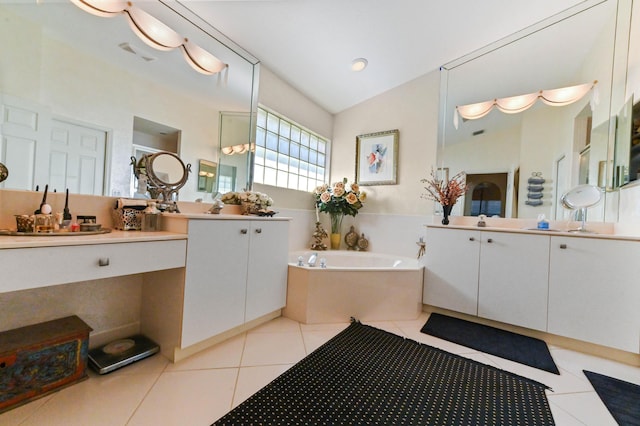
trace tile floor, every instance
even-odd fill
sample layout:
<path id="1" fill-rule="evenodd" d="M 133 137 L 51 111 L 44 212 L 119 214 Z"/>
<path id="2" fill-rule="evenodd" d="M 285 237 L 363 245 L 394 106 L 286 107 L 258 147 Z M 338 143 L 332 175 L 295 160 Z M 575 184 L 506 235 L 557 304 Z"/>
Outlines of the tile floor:
<path id="1" fill-rule="evenodd" d="M 343 329 L 348 324 L 306 325 L 281 317 L 174 365 L 159 354 L 103 376 L 90 373 L 90 379 L 0 415 L 0 426 L 20 425 L 56 426 L 137 425 L 209 425 Z M 468 349 L 418 332 L 429 315 L 424 313 L 416 321 L 371 322 L 367 324 L 534 379 L 554 388 L 547 393 L 557 426 L 588 425 L 603 426 L 616 424 L 582 373 L 586 369 L 640 384 L 640 369 L 626 365 L 556 347 L 550 347 L 552 355 L 561 372 L 559 376 Z"/>

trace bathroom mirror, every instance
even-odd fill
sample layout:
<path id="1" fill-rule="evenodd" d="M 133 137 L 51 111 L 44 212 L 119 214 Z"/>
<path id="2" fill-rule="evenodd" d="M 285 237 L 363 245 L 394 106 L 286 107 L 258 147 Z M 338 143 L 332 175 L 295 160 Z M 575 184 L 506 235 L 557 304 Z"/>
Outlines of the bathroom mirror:
<path id="1" fill-rule="evenodd" d="M 198 190 L 207 193 L 213 193 L 217 191 L 217 187 L 216 183 L 218 172 L 218 168 L 216 163 L 211 161 L 204 160 L 200 160 L 199 163 L 198 177 L 197 182 Z"/>
<path id="2" fill-rule="evenodd" d="M 105 18 L 86 13 L 69 1 L 44 1 L 0 0 L 0 37 L 11 42 L 0 45 L 0 103 L 7 111 L 18 112 L 19 123 L 0 122 L 0 132 L 8 142 L 0 154 L 0 161 L 16 172 L 0 187 L 31 190 L 52 181 L 50 167 L 56 166 L 55 175 L 63 174 L 81 164 L 88 181 L 99 182 L 96 189 L 65 177 L 71 193 L 84 193 L 126 196 L 131 195 L 131 172 L 129 160 L 134 151 L 133 146 L 151 146 L 134 128 L 134 117 L 168 126 L 179 132 L 178 155 L 186 163 L 196 164 L 199 158 L 212 158 L 224 165 L 226 158 L 219 158 L 222 111 L 251 116 L 257 104 L 258 61 L 176 0 L 148 1 L 132 1 L 139 7 L 229 65 L 227 71 L 214 75 L 202 75 L 187 64 L 180 49 L 162 51 L 151 48 L 135 35 L 124 16 Z M 180 192 L 180 199 L 193 201 L 204 196 L 196 185 L 186 185 Z M 249 160 L 241 164 L 233 164 L 247 180 L 237 184 L 242 187 L 250 187 Z M 88 140 L 96 149 L 88 161 L 83 143 Z M 32 121 L 40 124 L 36 130 L 27 128 Z M 250 135 L 251 120 L 247 120 L 245 134 Z M 7 133 L 21 124 L 19 132 Z M 48 145 L 51 140 L 61 143 Z M 64 190 L 62 182 L 57 189 Z"/>
<path id="3" fill-rule="evenodd" d="M 616 34 L 616 29 L 625 28 L 617 20 L 617 0 L 586 2 L 546 21 L 488 47 L 444 66 L 442 72 L 439 138 L 437 167 L 449 168 L 453 173 L 464 171 L 468 174 L 487 175 L 507 175 L 507 181 L 500 201 L 505 207 L 504 217 L 536 218 L 540 213 L 554 219 L 562 219 L 563 209 L 556 209 L 561 194 L 579 183 L 612 182 L 611 153 L 615 123 L 611 118 L 621 108 L 625 85 L 627 34 Z M 564 106 L 550 106 L 540 102 L 522 113 L 506 114 L 494 109 L 488 115 L 476 120 L 459 119 L 457 129 L 454 124 L 455 107 L 484 101 L 595 82 L 595 89 L 575 103 Z M 543 202 L 540 206 L 527 206 L 527 177 L 536 174 L 544 179 Z M 591 214 L 590 220 L 617 221 L 617 205 L 612 203 L 605 208 L 604 203 Z M 468 210 L 462 201 L 454 214 L 463 214 Z M 622 18 L 629 22 L 629 14 Z"/>

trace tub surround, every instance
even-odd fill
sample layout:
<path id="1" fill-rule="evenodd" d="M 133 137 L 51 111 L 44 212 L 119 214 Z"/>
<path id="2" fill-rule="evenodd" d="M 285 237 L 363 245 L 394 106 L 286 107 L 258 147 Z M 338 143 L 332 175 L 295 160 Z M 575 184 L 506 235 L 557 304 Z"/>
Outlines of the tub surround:
<path id="1" fill-rule="evenodd" d="M 295 252 L 290 255 L 287 290 L 287 305 L 282 312 L 284 316 L 306 324 L 334 323 L 347 321 L 351 316 L 363 321 L 394 320 L 412 320 L 417 318 L 422 310 L 423 267 L 416 260 L 372 253 L 365 253 L 341 251 L 318 252 L 318 260 L 315 267 L 297 266 L 297 256 L 303 256 L 306 265 L 310 252 Z M 321 257 L 326 258 L 327 268 L 319 268 Z"/>

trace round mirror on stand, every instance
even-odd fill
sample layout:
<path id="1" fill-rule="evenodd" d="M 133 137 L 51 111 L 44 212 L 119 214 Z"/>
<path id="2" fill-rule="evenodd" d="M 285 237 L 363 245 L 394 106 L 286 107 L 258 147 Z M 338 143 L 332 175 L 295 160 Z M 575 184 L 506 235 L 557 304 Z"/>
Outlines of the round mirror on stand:
<path id="1" fill-rule="evenodd" d="M 2 182 L 6 180 L 8 176 L 9 173 L 7 168 L 4 164 L 0 163 L 0 182 Z"/>
<path id="2" fill-rule="evenodd" d="M 586 212 L 587 208 L 597 205 L 602 200 L 602 190 L 596 186 L 585 184 L 576 186 L 562 195 L 561 200 L 563 207 L 571 210 L 575 210 L 580 216 L 581 224 L 579 228 L 568 231 L 570 232 L 591 232 L 586 229 Z"/>
<path id="3" fill-rule="evenodd" d="M 181 159 L 175 154 L 168 152 L 160 152 L 158 153 L 145 155 L 136 161 L 135 157 L 131 157 L 135 176 L 140 180 L 143 175 L 146 179 L 147 189 L 151 197 L 162 201 L 158 206 L 161 210 L 165 210 L 178 212 L 174 197 L 182 187 L 186 184 L 191 168 L 191 164 L 184 165 Z"/>

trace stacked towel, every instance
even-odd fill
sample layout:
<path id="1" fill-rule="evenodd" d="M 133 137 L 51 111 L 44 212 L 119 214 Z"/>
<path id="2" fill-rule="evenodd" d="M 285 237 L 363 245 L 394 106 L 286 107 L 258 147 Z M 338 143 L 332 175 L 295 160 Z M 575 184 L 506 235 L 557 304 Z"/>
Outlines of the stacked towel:
<path id="1" fill-rule="evenodd" d="M 543 197 L 544 186 L 543 185 L 546 180 L 542 177 L 540 172 L 534 172 L 528 180 L 528 184 L 527 188 L 528 192 L 527 196 L 528 200 L 525 201 L 525 204 L 531 206 L 541 206 L 543 203 L 542 199 Z"/>

